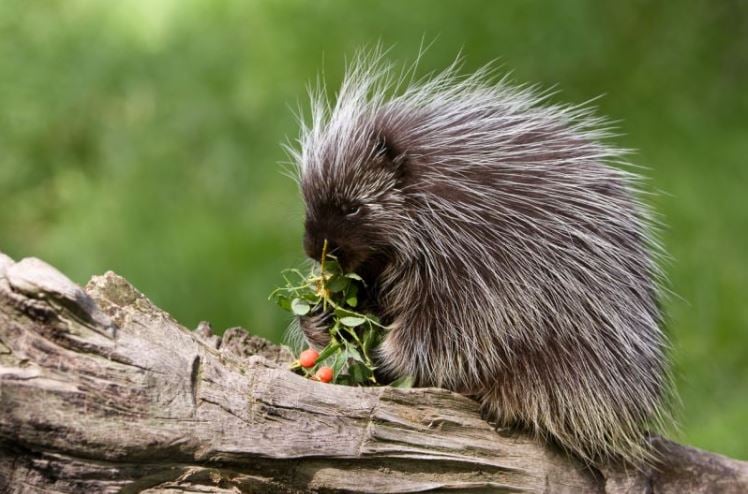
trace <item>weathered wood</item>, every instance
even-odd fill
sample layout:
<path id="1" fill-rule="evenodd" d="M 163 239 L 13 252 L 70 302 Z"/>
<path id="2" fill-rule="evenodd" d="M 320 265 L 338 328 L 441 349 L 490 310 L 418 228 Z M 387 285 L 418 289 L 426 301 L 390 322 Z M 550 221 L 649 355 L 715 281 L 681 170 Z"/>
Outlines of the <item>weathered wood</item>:
<path id="1" fill-rule="evenodd" d="M 219 338 L 204 324 L 195 332 L 186 329 L 113 272 L 93 278 L 83 290 L 52 267 L 34 258 L 15 262 L 0 253 L 0 492 L 380 492 L 600 492 L 619 493 L 748 492 L 748 464 L 659 439 L 655 441 L 664 461 L 656 470 L 621 472 L 587 468 L 550 447 L 523 436 L 497 432 L 480 418 L 477 404 L 464 397 L 439 389 L 356 388 L 311 382 L 284 369 L 290 355 L 281 348 L 235 328 Z"/>

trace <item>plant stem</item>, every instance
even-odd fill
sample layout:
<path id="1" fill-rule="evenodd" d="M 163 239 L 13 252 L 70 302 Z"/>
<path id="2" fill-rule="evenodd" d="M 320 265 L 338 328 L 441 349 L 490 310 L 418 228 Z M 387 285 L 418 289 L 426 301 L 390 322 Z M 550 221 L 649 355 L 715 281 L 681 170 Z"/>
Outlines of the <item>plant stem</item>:
<path id="1" fill-rule="evenodd" d="M 320 263 L 320 279 L 319 292 L 321 293 L 323 300 L 323 311 L 326 311 L 327 304 L 329 297 L 327 290 L 325 286 L 325 262 L 327 254 L 328 241 L 325 237 L 323 244 L 322 253 L 322 257 Z"/>

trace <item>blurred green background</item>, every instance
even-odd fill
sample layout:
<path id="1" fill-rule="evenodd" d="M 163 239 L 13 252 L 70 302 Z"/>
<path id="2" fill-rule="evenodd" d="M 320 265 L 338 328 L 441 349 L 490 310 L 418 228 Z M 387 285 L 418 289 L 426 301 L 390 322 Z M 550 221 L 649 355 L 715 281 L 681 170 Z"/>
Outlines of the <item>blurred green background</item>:
<path id="1" fill-rule="evenodd" d="M 662 237 L 674 260 L 666 266 L 676 296 L 666 302 L 679 392 L 680 441 L 748 460 L 748 302 L 748 168 L 748 4 L 740 0 L 659 2 L 417 1 L 406 2 L 151 0 L 121 2 L 4 0 L 0 5 L 0 249 L 14 257 L 40 256 L 83 284 L 92 274 L 115 269 L 190 328 L 204 318 L 220 329 L 239 324 L 279 342 L 288 319 L 266 300 L 282 269 L 300 263 L 302 206 L 293 182 L 282 175 L 277 162 L 287 159 L 279 143 L 297 136 L 293 110 L 304 104 L 306 87 L 321 71 L 332 88 L 340 81 L 345 59 L 358 47 L 382 42 L 395 62 L 412 62 L 422 41 L 436 40 L 421 61 L 422 72 L 444 68 L 462 50 L 466 72 L 498 58 L 517 81 L 558 87 L 557 101 L 581 102 L 604 93 L 599 112 L 621 122 L 618 144 L 639 150 L 633 160 L 650 168 L 649 191 L 661 193 L 651 200 L 668 225 Z"/>

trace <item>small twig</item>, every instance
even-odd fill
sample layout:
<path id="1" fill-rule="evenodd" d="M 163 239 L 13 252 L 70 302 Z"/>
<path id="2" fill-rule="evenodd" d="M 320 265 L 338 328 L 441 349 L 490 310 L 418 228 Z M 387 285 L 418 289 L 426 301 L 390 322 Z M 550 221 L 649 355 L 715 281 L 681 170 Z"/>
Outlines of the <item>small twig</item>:
<path id="1" fill-rule="evenodd" d="M 323 300 L 323 311 L 326 311 L 329 298 L 325 284 L 325 262 L 327 255 L 328 241 L 325 237 L 323 244 L 322 253 L 322 257 L 320 263 L 320 281 L 318 289 Z"/>

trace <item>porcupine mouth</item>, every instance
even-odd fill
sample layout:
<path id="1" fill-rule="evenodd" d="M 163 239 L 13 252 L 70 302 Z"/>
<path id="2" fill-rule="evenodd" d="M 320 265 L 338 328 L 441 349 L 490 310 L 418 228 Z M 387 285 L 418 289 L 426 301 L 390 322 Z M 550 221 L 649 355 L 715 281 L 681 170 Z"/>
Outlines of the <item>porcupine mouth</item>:
<path id="1" fill-rule="evenodd" d="M 367 265 L 367 258 L 348 253 L 349 252 L 332 251 L 331 255 L 336 258 L 344 272 L 349 273 L 356 273 L 361 275 L 360 271 Z"/>
<path id="2" fill-rule="evenodd" d="M 357 257 L 352 257 L 349 259 L 343 257 L 339 259 L 342 267 L 347 272 L 353 272 L 362 277 L 365 282 L 370 285 L 375 284 L 378 279 L 388 265 L 390 261 L 389 257 L 383 252 L 378 252 L 363 258 Z"/>

